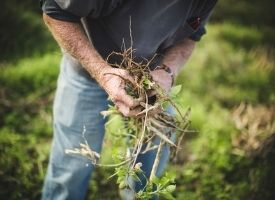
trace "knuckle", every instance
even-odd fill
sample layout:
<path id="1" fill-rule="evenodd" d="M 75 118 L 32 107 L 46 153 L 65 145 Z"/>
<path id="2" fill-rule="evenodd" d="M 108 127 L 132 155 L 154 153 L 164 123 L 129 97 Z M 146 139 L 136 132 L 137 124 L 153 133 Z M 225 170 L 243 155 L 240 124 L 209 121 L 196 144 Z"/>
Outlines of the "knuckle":
<path id="1" fill-rule="evenodd" d="M 120 111 L 125 117 L 129 117 L 129 113 L 130 115 L 129 111 L 128 111 L 121 109 Z"/>
<path id="2" fill-rule="evenodd" d="M 134 101 L 129 100 L 128 103 L 129 108 L 130 107 L 134 107 L 135 104 Z"/>
<path id="3" fill-rule="evenodd" d="M 113 100 L 114 104 L 117 100 L 118 99 L 114 96 L 111 96 L 110 100 L 111 99 L 112 102 Z"/>
<path id="4" fill-rule="evenodd" d="M 118 93 L 114 93 L 112 96 L 112 100 L 115 101 L 119 100 L 120 99 L 120 95 Z"/>
<path id="5" fill-rule="evenodd" d="M 129 74 L 126 70 L 122 70 L 120 71 L 121 75 L 126 76 L 130 75 Z"/>

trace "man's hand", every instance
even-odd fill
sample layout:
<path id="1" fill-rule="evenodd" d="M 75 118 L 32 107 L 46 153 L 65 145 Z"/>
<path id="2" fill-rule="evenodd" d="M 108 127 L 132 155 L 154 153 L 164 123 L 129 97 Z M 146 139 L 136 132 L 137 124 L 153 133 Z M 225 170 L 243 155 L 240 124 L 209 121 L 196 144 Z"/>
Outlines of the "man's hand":
<path id="1" fill-rule="evenodd" d="M 172 81 L 173 83 L 172 77 L 169 73 L 162 69 L 157 69 L 155 70 L 150 72 L 151 75 L 153 79 L 160 87 L 166 91 L 167 95 L 170 91 L 172 86 Z"/>
<path id="2" fill-rule="evenodd" d="M 177 74 L 179 74 L 181 67 L 183 67 L 191 55 L 195 46 L 195 41 L 194 41 L 190 39 L 186 39 L 174 46 L 169 48 L 165 53 L 163 58 L 162 63 L 169 67 L 175 78 Z M 163 69 L 157 69 L 151 72 L 154 81 L 158 84 L 168 93 L 170 90 L 172 86 L 173 79 L 171 75 Z"/>
<path id="3" fill-rule="evenodd" d="M 67 52 L 79 61 L 82 65 L 89 73 L 103 88 L 109 95 L 111 99 L 118 108 L 121 113 L 125 116 L 134 116 L 142 110 L 139 106 L 139 104 L 142 100 L 142 98 L 136 99 L 126 94 L 125 88 L 125 84 L 124 80 L 132 80 L 132 77 L 125 70 L 112 68 L 99 54 L 91 42 L 87 38 L 81 25 L 77 23 L 67 22 L 54 19 L 50 17 L 43 13 L 43 18 L 50 30 L 60 46 Z"/>
<path id="4" fill-rule="evenodd" d="M 135 116 L 140 112 L 142 111 L 142 107 L 140 106 L 140 102 L 144 100 L 144 97 L 140 97 L 136 99 L 126 93 L 125 89 L 125 85 L 127 81 L 131 82 L 135 81 L 133 79 L 126 70 L 115 68 L 107 67 L 102 70 L 102 71 L 100 75 L 100 78 L 98 78 L 98 82 L 109 95 L 110 98 L 117 107 L 120 112 L 125 116 Z"/>
<path id="5" fill-rule="evenodd" d="M 52 33 L 54 37 L 63 50 L 67 52 L 79 61 L 92 77 L 94 77 L 106 91 L 122 113 L 124 116 L 133 116 L 141 110 L 138 106 L 142 99 L 134 99 L 130 96 L 126 94 L 124 81 L 121 77 L 125 79 L 132 79 L 125 70 L 111 68 L 100 55 L 86 36 L 81 25 L 77 23 L 67 22 L 54 19 L 43 13 L 43 18 L 49 29 Z M 177 74 L 180 68 L 191 54 L 194 47 L 194 42 L 188 39 L 169 49 L 165 54 L 163 61 L 166 65 L 171 67 L 173 74 Z M 172 77 L 164 70 L 159 69 L 152 72 L 153 79 L 165 90 L 169 93 L 172 83 Z M 100 77 L 97 76 L 101 73 Z"/>

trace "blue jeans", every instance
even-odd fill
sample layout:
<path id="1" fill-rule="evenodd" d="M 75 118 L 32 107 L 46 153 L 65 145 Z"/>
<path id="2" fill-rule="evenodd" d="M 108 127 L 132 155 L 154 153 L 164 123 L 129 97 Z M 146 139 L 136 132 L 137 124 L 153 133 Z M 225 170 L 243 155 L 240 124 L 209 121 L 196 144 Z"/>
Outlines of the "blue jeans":
<path id="1" fill-rule="evenodd" d="M 86 194 L 90 177 L 93 171 L 94 167 L 88 159 L 84 157 L 76 156 L 65 154 L 65 149 L 72 149 L 79 146 L 80 142 L 83 142 L 82 132 L 84 124 L 86 128 L 85 138 L 92 149 L 97 152 L 101 152 L 101 149 L 104 136 L 104 127 L 105 121 L 99 112 L 107 109 L 107 95 L 103 89 L 99 87 L 96 81 L 91 78 L 78 62 L 68 55 L 64 54 L 62 59 L 56 94 L 54 104 L 54 134 L 51 152 L 46 176 L 44 182 L 42 196 L 42 200 L 61 200 L 65 199 L 76 200 L 80 200 L 85 199 Z M 139 156 L 137 162 L 143 163 L 142 169 L 148 177 L 152 167 L 156 152 L 152 151 Z M 166 147 L 163 152 L 159 167 L 157 171 L 158 176 L 163 172 L 169 156 L 169 147 Z M 135 185 L 136 190 L 142 189 L 145 183 L 144 180 L 142 184 L 139 183 Z"/>

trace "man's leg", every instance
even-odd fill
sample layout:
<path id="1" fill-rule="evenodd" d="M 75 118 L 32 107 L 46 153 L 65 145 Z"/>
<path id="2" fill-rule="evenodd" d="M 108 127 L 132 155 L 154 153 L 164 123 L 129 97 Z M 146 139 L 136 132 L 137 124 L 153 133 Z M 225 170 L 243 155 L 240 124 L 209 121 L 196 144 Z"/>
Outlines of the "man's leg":
<path id="1" fill-rule="evenodd" d="M 85 142 L 82 134 L 84 125 L 86 128 L 85 138 L 93 151 L 100 152 L 103 138 L 104 136 L 104 122 L 105 122 L 99 112 L 107 108 L 107 95 L 89 76 L 73 59 L 65 55 L 62 60 L 61 70 L 59 77 L 58 84 L 54 105 L 54 135 L 52 148 L 46 177 L 45 178 L 42 197 L 43 200 L 50 199 L 59 200 L 64 199 L 81 200 L 85 198 L 89 180 L 93 167 L 89 160 L 80 156 L 64 154 L 66 149 L 72 149 L 79 146 L 79 144 Z"/>

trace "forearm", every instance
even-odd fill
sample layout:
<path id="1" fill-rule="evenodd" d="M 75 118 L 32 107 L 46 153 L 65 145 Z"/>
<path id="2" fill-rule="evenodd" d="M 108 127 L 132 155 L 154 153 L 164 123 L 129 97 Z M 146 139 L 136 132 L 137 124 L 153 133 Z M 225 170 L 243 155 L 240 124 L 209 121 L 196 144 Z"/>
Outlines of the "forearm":
<path id="1" fill-rule="evenodd" d="M 167 50 L 167 51 L 164 56 L 163 63 L 164 64 L 168 66 L 170 68 L 174 75 L 177 75 L 180 71 L 181 67 L 185 64 L 191 55 L 195 46 L 195 41 L 188 39 L 187 39 L 182 42 Z"/>
<path id="2" fill-rule="evenodd" d="M 45 23 L 58 43 L 61 48 L 63 49 L 79 61 L 82 65 L 90 74 L 93 77 L 98 81 L 102 75 L 103 69 L 110 67 L 106 62 L 99 54 L 88 39 L 85 34 L 83 29 L 81 25 L 77 23 L 67 22 L 53 19 L 45 14 L 43 14 L 43 18 Z"/>
<path id="3" fill-rule="evenodd" d="M 132 78 L 128 72 L 123 69 L 113 68 L 101 57 L 87 37 L 81 25 L 77 23 L 67 22 L 56 20 L 44 14 L 43 18 L 46 24 L 50 30 L 52 34 L 60 46 L 67 52 L 79 61 L 82 65 L 99 84 L 108 94 L 110 98 L 115 104 L 118 108 L 121 113 L 126 116 L 134 116 L 141 111 L 139 107 L 141 100 L 142 102 L 143 97 L 135 99 L 127 94 L 125 90 L 125 84 L 124 80 L 119 77 L 123 77 L 127 80 L 132 80 Z"/>

